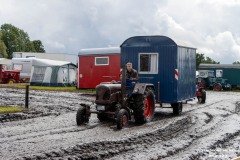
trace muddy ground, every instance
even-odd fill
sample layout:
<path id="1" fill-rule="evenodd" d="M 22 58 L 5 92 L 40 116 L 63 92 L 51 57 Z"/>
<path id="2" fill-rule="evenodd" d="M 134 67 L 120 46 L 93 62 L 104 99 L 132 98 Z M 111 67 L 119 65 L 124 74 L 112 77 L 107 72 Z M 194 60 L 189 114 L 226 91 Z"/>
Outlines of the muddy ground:
<path id="1" fill-rule="evenodd" d="M 240 156 L 240 102 L 240 93 L 230 92 L 207 92 L 207 99 L 206 104 L 197 104 L 196 100 L 184 105 L 183 112 L 180 116 L 173 116 L 171 109 L 157 108 L 154 121 L 143 125 L 137 125 L 133 122 L 126 128 L 117 131 L 114 121 L 100 123 L 95 115 L 92 115 L 89 124 L 82 126 L 77 126 L 75 120 L 76 111 L 81 103 L 86 103 L 91 104 L 94 99 L 93 95 L 79 93 L 35 91 L 30 90 L 30 113 L 19 113 L 4 115 L 0 115 L 0 159 L 115 159 L 182 159 L 229 159 Z M 0 88 L 0 105 L 17 105 L 24 106 L 24 90 L 10 89 L 6 89 Z"/>

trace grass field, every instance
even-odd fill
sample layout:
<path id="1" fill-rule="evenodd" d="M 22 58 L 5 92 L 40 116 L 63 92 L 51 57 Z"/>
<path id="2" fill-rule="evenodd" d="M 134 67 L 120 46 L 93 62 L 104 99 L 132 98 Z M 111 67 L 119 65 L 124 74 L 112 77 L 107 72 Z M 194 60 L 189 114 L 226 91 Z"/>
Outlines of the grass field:
<path id="1" fill-rule="evenodd" d="M 27 111 L 28 109 L 22 107 L 14 106 L 0 106 L 0 113 L 12 113 L 24 111 Z"/>

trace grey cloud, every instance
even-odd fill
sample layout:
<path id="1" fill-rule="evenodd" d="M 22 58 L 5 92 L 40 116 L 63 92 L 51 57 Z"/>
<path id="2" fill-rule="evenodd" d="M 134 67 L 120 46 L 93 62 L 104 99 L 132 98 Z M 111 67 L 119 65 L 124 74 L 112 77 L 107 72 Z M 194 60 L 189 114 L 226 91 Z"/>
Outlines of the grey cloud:
<path id="1" fill-rule="evenodd" d="M 31 39 L 39 39 L 43 41 L 47 52 L 57 52 L 76 53 L 83 48 L 118 46 L 128 37 L 138 35 L 164 35 L 198 48 L 198 51 L 203 53 L 223 63 L 231 63 L 236 60 L 240 60 L 239 42 L 240 44 L 240 30 L 238 18 L 240 10 L 240 3 L 234 0 L 224 1 L 211 0 L 207 1 L 203 1 L 197 0 L 193 1 L 185 0 L 180 1 L 176 0 L 103 0 L 70 0 L 66 1 L 60 0 L 43 0 L 39 1 L 25 0 L 1 0 L 0 13 L 0 24 L 5 23 L 11 23 L 23 29 L 30 34 Z"/>

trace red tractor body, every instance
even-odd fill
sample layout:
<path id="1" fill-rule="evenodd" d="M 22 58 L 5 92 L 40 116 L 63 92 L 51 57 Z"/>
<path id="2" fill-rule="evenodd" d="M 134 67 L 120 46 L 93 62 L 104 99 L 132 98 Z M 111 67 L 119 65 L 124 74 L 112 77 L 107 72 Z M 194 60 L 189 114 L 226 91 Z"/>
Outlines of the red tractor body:
<path id="1" fill-rule="evenodd" d="M 4 84 L 8 83 L 10 84 L 15 83 L 19 83 L 20 81 L 20 71 L 12 70 L 2 70 L 2 66 L 0 64 L 0 83 L 6 83 Z"/>

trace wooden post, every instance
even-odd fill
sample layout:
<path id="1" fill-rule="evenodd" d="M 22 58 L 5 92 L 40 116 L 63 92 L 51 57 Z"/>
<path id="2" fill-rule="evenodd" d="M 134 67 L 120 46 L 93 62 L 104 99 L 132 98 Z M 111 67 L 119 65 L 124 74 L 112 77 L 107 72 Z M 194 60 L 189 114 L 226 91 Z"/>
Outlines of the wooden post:
<path id="1" fill-rule="evenodd" d="M 25 108 L 28 108 L 29 106 L 29 85 L 26 85 L 25 99 Z"/>

